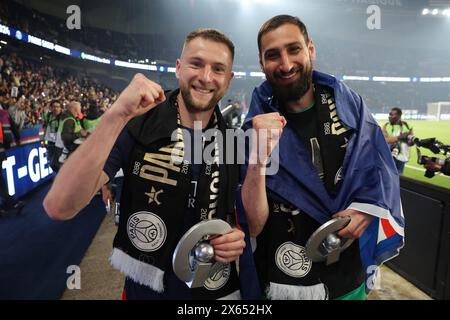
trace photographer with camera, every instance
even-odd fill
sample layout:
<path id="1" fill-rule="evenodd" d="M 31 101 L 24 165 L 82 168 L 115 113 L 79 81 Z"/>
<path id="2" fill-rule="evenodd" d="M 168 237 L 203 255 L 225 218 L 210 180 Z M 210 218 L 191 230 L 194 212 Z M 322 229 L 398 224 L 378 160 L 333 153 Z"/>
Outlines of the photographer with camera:
<path id="1" fill-rule="evenodd" d="M 389 114 L 389 122 L 385 123 L 382 129 L 385 138 L 390 147 L 393 158 L 398 171 L 399 175 L 403 173 L 406 162 L 408 162 L 409 158 L 409 151 L 411 145 L 406 142 L 409 135 L 413 135 L 412 127 L 409 126 L 407 122 L 401 120 L 402 112 L 401 108 L 392 108 Z"/>
<path id="2" fill-rule="evenodd" d="M 420 148 L 420 147 L 425 148 L 429 150 L 435 154 L 441 154 L 445 156 L 450 155 L 450 145 L 445 145 L 440 141 L 433 137 L 433 138 L 420 139 L 410 134 L 406 139 L 401 139 L 411 146 L 415 144 L 417 151 L 418 158 L 417 163 L 424 166 L 427 170 L 426 169 L 425 177 L 431 178 L 434 177 L 435 173 L 440 171 L 446 175 L 450 175 L 450 156 L 446 159 L 437 157 L 430 157 L 422 154 Z"/>

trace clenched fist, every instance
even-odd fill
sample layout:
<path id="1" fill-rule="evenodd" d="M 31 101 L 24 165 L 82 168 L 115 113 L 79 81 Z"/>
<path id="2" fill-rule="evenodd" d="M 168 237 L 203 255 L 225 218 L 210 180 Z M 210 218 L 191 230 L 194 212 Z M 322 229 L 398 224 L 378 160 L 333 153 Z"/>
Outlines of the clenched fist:
<path id="1" fill-rule="evenodd" d="M 111 108 L 111 111 L 126 121 L 127 121 L 148 111 L 157 105 L 165 101 L 166 98 L 162 87 L 158 84 L 150 80 L 143 75 L 139 73 L 137 73 L 129 84 L 122 92 Z"/>
<path id="2" fill-rule="evenodd" d="M 255 116 L 252 120 L 253 132 L 252 137 L 252 144 L 250 160 L 250 164 L 266 164 L 269 157 L 278 143 L 282 133 L 283 129 L 287 123 L 286 119 L 277 112 L 263 114 Z"/>

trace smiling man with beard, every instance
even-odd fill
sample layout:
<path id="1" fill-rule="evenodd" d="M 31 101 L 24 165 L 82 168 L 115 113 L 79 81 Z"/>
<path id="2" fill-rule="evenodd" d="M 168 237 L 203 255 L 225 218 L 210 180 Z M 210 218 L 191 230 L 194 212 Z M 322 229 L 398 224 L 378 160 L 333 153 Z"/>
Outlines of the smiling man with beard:
<path id="1" fill-rule="evenodd" d="M 159 85 L 140 74 L 136 75 L 111 108 L 106 111 L 96 129 L 68 160 L 61 169 L 44 201 L 44 207 L 51 218 L 62 220 L 72 218 L 89 203 L 98 190 L 115 176 L 121 167 L 125 173 L 121 199 L 121 210 L 118 231 L 114 240 L 111 264 L 126 275 L 124 294 L 125 299 L 238 299 L 242 296 L 235 262 L 245 248 L 244 233 L 236 226 L 231 231 L 210 241 L 214 249 L 214 260 L 221 263 L 217 271 L 207 279 L 203 287 L 192 289 L 176 277 L 172 268 L 172 256 L 178 242 L 185 232 L 203 219 L 222 219 L 235 225 L 235 193 L 237 188 L 239 171 L 237 164 L 222 164 L 217 160 L 225 157 L 225 149 L 216 138 L 206 142 L 204 147 L 214 146 L 214 161 L 197 163 L 193 161 L 193 154 L 187 154 L 186 150 L 192 150 L 193 138 L 202 134 L 194 135 L 194 122 L 201 123 L 201 129 L 212 130 L 226 138 L 226 126 L 217 104 L 225 93 L 233 76 L 234 44 L 222 33 L 213 29 L 200 29 L 192 32 L 186 38 L 181 56 L 176 62 L 176 74 L 180 88 L 166 93 Z"/>
<path id="2" fill-rule="evenodd" d="M 266 134 L 256 134 L 248 156 L 247 165 L 242 168 L 243 181 L 241 210 L 246 213 L 251 235 L 256 238 L 255 262 L 264 297 L 271 299 L 364 299 L 368 290 L 372 289 L 373 283 L 364 279 L 375 279 L 374 272 L 381 263 L 396 255 L 403 244 L 404 221 L 401 208 L 398 177 L 391 155 L 380 128 L 376 123 L 359 95 L 332 76 L 313 70 L 316 50 L 304 24 L 296 17 L 281 14 L 270 19 L 261 27 L 258 36 L 260 65 L 268 80 L 254 90 L 251 105 L 243 129 L 253 128 L 256 133 L 270 130 L 267 141 L 261 141 Z M 341 216 L 351 217 L 350 223 L 336 234 L 341 237 L 355 240 L 341 255 L 339 261 L 328 266 L 323 262 L 312 262 L 305 252 L 306 243 L 314 231 L 330 219 Z M 269 158 L 273 150 L 279 153 L 279 170 L 274 174 L 266 174 Z M 269 146 L 260 152 L 258 146 Z"/>

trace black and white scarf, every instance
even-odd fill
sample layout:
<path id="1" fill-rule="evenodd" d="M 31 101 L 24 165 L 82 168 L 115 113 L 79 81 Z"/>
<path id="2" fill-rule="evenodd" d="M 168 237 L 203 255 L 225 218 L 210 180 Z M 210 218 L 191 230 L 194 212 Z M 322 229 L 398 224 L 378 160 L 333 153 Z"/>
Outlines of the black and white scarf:
<path id="1" fill-rule="evenodd" d="M 328 266 L 323 263 L 314 263 L 307 257 L 305 248 L 309 237 L 321 226 L 318 222 L 307 214 L 289 204 L 284 200 L 269 194 L 269 217 L 261 234 L 257 238 L 257 247 L 255 253 L 255 260 L 259 277 L 267 298 L 277 300 L 320 300 L 338 297 L 347 293 L 359 286 L 364 280 L 364 275 L 359 256 L 358 240 L 354 242 L 347 250 L 343 252 L 338 263 Z M 340 180 L 335 178 L 339 173 L 342 164 L 341 160 L 345 154 L 346 140 L 349 134 L 337 117 L 334 98 L 326 86 L 315 85 L 315 105 L 317 117 L 318 138 L 320 142 L 320 150 L 325 173 L 322 181 L 329 193 L 333 194 Z"/>
<path id="2" fill-rule="evenodd" d="M 140 145 L 139 135 L 146 131 L 134 124 L 131 133 L 138 141 L 132 152 L 131 161 L 126 169 L 121 201 L 121 212 L 118 232 L 115 238 L 111 264 L 136 282 L 148 286 L 159 293 L 164 291 L 164 273 L 172 268 L 172 256 L 175 248 L 184 231 L 184 222 L 191 185 L 192 165 L 185 157 L 185 143 L 180 121 L 179 111 L 175 119 L 165 119 L 165 121 L 177 121 L 175 136 L 177 141 L 172 141 L 166 137 L 147 145 Z M 202 165 L 197 186 L 198 190 L 195 202 L 196 218 L 197 222 L 213 218 L 225 220 L 234 225 L 234 190 L 237 179 L 233 176 L 236 171 L 228 165 L 218 165 L 223 151 L 216 136 L 219 131 L 225 133 L 226 127 L 217 106 L 208 126 L 216 131 L 210 142 L 205 144 L 205 149 L 212 151 L 213 161 Z M 239 288 L 235 263 L 222 265 L 206 282 L 204 287 L 193 289 L 193 297 L 206 299 L 235 298 L 239 297 Z M 175 90 L 165 102 L 155 108 L 177 108 Z"/>

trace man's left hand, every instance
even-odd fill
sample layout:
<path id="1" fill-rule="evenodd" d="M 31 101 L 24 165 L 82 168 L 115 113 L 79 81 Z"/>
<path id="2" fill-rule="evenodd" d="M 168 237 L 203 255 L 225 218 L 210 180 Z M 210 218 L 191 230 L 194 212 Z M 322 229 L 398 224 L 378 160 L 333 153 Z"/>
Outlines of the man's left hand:
<path id="1" fill-rule="evenodd" d="M 218 237 L 211 240 L 210 243 L 214 248 L 215 255 L 214 257 L 217 262 L 228 263 L 234 261 L 242 254 L 246 244 L 244 239 L 245 235 L 242 231 L 234 227 L 230 232 L 224 235 Z"/>
<path id="2" fill-rule="evenodd" d="M 338 232 L 337 235 L 344 238 L 352 239 L 356 239 L 360 238 L 373 219 L 373 216 L 353 209 L 348 209 L 339 212 L 333 215 L 332 218 L 341 217 L 345 217 L 347 216 L 351 218 L 350 223 L 343 229 Z"/>

